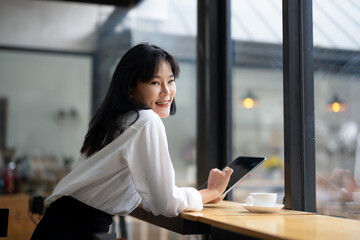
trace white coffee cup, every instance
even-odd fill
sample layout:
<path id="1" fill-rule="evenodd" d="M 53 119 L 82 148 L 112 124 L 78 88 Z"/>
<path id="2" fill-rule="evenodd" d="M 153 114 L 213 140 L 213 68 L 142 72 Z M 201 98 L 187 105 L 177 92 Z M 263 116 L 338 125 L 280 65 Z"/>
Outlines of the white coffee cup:
<path id="1" fill-rule="evenodd" d="M 276 203 L 277 198 L 277 194 L 275 193 L 250 193 L 250 194 L 246 199 L 246 204 L 252 206 L 274 206 Z"/>
<path id="2" fill-rule="evenodd" d="M 353 192 L 352 195 L 354 203 L 355 202 L 360 203 L 360 192 Z"/>

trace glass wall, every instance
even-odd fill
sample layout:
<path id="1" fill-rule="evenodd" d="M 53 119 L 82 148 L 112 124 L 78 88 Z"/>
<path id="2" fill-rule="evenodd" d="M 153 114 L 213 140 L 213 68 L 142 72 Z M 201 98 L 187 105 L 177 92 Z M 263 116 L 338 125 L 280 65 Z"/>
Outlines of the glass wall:
<path id="1" fill-rule="evenodd" d="M 243 202 L 250 192 L 278 192 L 278 203 L 282 203 L 284 195 L 284 148 L 283 125 L 283 88 L 282 55 L 282 0 L 276 0 L 268 1 L 234 0 L 231 7 L 231 31 L 234 49 L 233 58 L 232 81 L 233 145 L 233 158 L 241 155 L 250 156 L 264 156 L 268 159 L 233 190 L 233 200 Z"/>
<path id="2" fill-rule="evenodd" d="M 344 0 L 340 5 L 337 1 L 313 0 L 314 44 L 315 123 L 316 147 L 317 213 L 347 218 L 360 219 L 360 197 L 355 198 L 360 195 L 360 96 L 360 20 L 357 16 L 360 12 L 360 6 L 356 1 Z"/>

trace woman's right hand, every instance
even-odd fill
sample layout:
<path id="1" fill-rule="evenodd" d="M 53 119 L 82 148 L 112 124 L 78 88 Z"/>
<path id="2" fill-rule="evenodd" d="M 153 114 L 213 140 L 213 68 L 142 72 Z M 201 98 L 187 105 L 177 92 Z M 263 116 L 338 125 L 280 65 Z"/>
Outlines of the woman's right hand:
<path id="1" fill-rule="evenodd" d="M 205 203 L 214 202 L 212 203 L 221 201 L 225 197 L 220 195 L 225 191 L 229 181 L 230 177 L 234 170 L 228 167 L 225 167 L 222 171 L 216 168 L 212 169 L 209 174 L 207 185 L 206 189 L 199 190 L 202 197 L 204 205 Z"/>

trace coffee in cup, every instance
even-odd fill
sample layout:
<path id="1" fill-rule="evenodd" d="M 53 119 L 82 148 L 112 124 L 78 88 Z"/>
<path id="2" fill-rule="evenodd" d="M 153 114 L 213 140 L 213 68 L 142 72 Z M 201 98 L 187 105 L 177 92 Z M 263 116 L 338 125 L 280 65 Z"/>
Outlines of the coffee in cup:
<path id="1" fill-rule="evenodd" d="M 274 206 L 276 203 L 277 198 L 277 194 L 275 193 L 250 193 L 250 194 L 246 199 L 246 204 L 252 206 Z"/>

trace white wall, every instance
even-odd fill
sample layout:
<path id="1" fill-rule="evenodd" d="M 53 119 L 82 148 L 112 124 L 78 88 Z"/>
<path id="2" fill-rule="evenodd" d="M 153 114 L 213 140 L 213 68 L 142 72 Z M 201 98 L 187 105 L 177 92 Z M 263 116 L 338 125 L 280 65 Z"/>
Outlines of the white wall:
<path id="1" fill-rule="evenodd" d="M 92 60 L 87 56 L 82 56 L 12 51 L 1 50 L 0 55 L 0 97 L 8 98 L 8 112 L 7 147 L 15 149 L 17 154 L 41 155 L 54 155 L 60 158 L 71 156 L 77 158 L 86 131 L 90 116 Z M 62 120 L 57 117 L 58 110 L 69 111 L 71 107 L 77 110 L 79 118 L 75 121 L 68 118 Z"/>
<path id="2" fill-rule="evenodd" d="M 95 50 L 97 29 L 99 25 L 103 22 L 115 7 L 95 4 L 88 4 L 68 2 L 54 1 L 4 0 L 0 0 L 0 45 L 33 48 L 90 52 Z"/>

